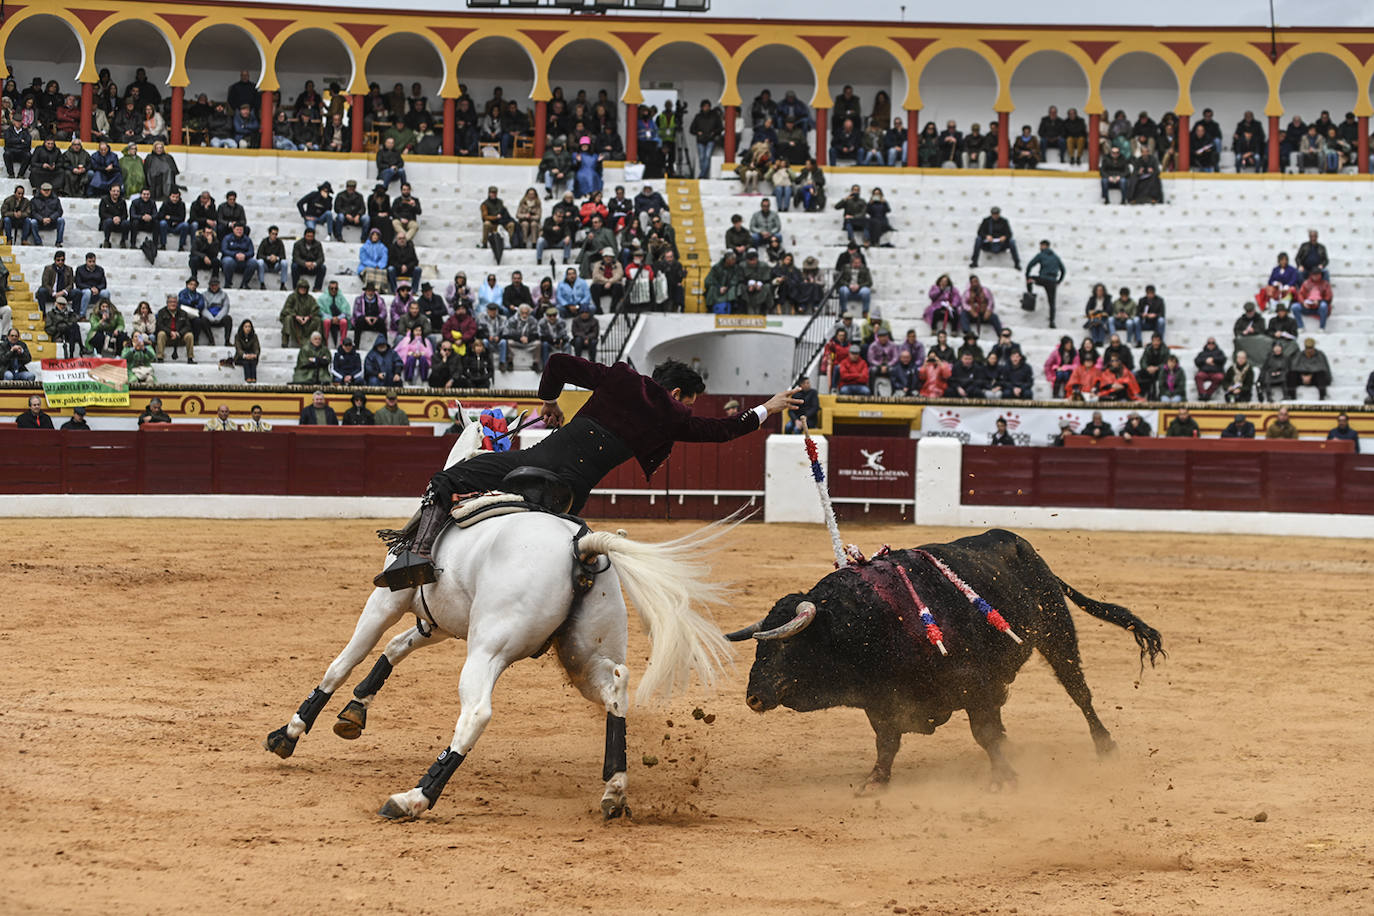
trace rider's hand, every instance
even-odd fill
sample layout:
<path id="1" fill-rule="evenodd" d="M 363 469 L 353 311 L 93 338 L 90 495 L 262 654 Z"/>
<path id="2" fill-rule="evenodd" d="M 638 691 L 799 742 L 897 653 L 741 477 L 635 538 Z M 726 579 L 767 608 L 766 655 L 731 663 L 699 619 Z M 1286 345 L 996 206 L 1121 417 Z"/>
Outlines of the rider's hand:
<path id="1" fill-rule="evenodd" d="M 564 421 L 564 415 L 556 401 L 545 401 L 541 409 L 540 416 L 546 426 L 551 429 L 560 427 Z"/>
<path id="2" fill-rule="evenodd" d="M 799 388 L 795 388 L 773 395 L 764 405 L 769 415 L 776 414 L 790 408 L 797 408 L 801 406 L 801 400 L 794 397 Z"/>

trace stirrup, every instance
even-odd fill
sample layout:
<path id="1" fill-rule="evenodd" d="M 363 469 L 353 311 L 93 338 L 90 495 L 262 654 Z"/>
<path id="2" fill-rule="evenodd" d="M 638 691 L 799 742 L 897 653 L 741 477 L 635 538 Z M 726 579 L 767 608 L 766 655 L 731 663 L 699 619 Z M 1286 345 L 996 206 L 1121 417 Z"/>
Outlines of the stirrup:
<path id="1" fill-rule="evenodd" d="M 396 561 L 374 577 L 374 586 L 388 588 L 393 591 L 403 591 L 437 581 L 437 571 L 432 560 L 407 549 L 399 553 Z"/>

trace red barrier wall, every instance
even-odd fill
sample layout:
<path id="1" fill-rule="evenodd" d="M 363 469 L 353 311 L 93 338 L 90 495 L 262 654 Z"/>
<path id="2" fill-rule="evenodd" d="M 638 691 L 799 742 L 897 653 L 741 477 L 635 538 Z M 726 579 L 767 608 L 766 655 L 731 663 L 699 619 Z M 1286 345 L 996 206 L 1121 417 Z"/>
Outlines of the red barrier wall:
<path id="1" fill-rule="evenodd" d="M 1298 443 L 1309 447 L 1301 450 L 1264 448 L 1257 442 L 1247 447 L 1227 448 L 1211 440 L 1183 448 L 1013 448 L 967 445 L 963 451 L 962 502 L 967 505 L 1046 506 L 1374 514 L 1374 457 L 1320 448 L 1326 443 Z"/>

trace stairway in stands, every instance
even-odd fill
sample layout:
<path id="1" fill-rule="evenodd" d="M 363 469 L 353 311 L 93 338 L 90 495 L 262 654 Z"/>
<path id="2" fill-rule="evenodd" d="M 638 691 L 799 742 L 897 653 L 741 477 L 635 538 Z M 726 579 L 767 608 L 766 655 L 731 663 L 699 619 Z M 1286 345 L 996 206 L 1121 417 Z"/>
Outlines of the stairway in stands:
<path id="1" fill-rule="evenodd" d="M 677 244 L 682 261 L 687 269 L 685 304 L 685 312 L 702 312 L 702 281 L 712 265 L 698 180 L 692 179 L 668 179 L 666 183 L 668 200 L 672 216 L 671 222 L 677 236 Z"/>
<path id="2" fill-rule="evenodd" d="M 36 360 L 56 358 L 56 350 L 45 333 L 41 310 L 10 246 L 0 239 L 0 258 L 10 272 L 7 302 L 11 308 L 13 325 L 19 330 L 21 338 L 26 344 L 35 363 L 30 365 L 29 370 L 37 373 Z"/>

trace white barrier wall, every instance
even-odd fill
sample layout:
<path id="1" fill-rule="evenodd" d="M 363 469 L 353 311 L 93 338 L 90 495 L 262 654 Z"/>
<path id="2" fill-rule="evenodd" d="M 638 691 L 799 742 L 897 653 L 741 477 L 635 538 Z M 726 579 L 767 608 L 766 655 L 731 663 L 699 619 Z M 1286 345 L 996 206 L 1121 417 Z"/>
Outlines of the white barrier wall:
<path id="1" fill-rule="evenodd" d="M 793 522 L 825 524 L 817 490 L 807 483 L 812 480 L 810 465 L 804 450 L 799 447 L 799 437 L 795 435 L 770 435 L 766 441 L 764 522 Z M 822 468 L 829 472 L 828 442 L 825 436 L 813 436 Z"/>

